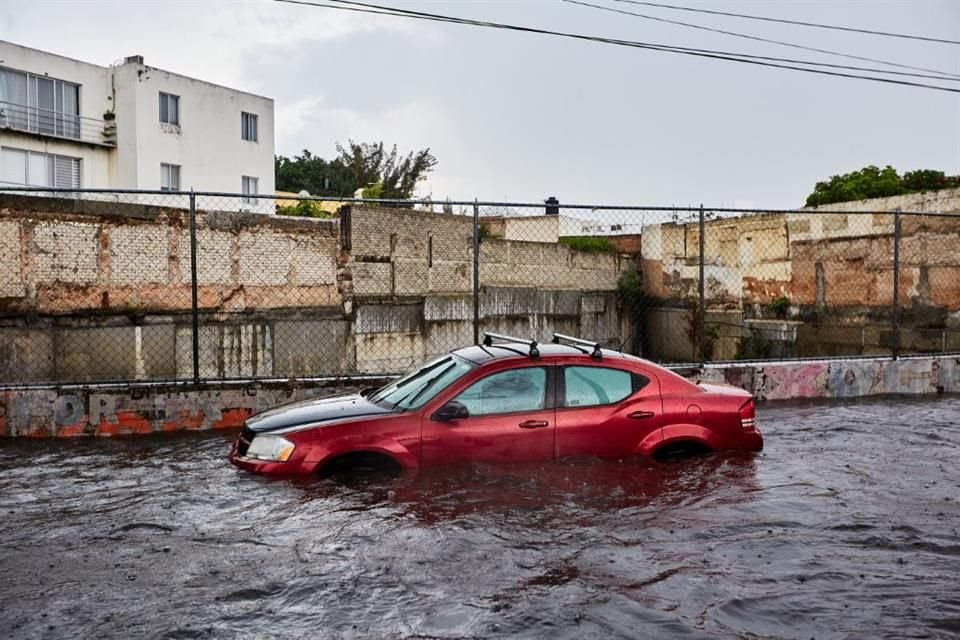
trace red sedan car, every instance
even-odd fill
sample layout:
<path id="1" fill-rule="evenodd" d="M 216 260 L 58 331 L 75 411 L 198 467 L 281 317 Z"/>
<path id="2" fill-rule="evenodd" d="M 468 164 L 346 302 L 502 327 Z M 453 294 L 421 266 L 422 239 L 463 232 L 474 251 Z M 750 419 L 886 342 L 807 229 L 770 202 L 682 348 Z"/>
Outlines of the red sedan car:
<path id="1" fill-rule="evenodd" d="M 249 417 L 228 457 L 235 466 L 261 474 L 327 474 L 361 466 L 399 469 L 437 466 L 469 461 L 498 463 L 542 460 L 575 456 L 621 457 L 638 454 L 661 458 L 679 454 L 726 450 L 758 451 L 764 445 L 756 424 L 752 395 L 736 387 L 691 382 L 649 361 L 603 348 L 591 342 L 560 335 L 547 345 L 488 333 L 482 345 L 465 347 L 435 359 L 382 388 L 353 395 L 296 402 Z"/>

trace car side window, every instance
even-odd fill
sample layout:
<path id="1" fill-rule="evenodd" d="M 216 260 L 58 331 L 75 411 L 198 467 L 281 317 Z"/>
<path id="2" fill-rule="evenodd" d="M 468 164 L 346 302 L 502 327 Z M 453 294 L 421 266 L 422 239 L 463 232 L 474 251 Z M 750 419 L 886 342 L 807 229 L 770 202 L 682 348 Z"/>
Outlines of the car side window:
<path id="1" fill-rule="evenodd" d="M 568 366 L 564 370 L 565 407 L 582 407 L 606 405 L 621 401 L 648 384 L 650 380 L 641 375 L 622 370 L 602 367 L 586 367 Z"/>
<path id="2" fill-rule="evenodd" d="M 466 406 L 471 417 L 494 414 L 542 410 L 545 406 L 545 396 L 547 376 L 545 368 L 531 367 L 494 373 L 474 383 L 454 399 Z"/>

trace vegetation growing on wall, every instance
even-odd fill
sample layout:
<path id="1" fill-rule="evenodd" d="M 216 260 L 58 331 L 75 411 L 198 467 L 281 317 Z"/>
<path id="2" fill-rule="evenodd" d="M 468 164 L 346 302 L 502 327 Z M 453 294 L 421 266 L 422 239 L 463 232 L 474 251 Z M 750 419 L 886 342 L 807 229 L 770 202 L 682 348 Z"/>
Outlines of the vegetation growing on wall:
<path id="1" fill-rule="evenodd" d="M 615 249 L 607 239 L 602 237 L 588 236 L 565 236 L 559 238 L 558 242 L 568 246 L 575 250 L 592 253 L 615 253 Z"/>
<path id="2" fill-rule="evenodd" d="M 827 181 L 816 183 L 814 191 L 806 198 L 806 206 L 819 206 L 827 204 L 860 200 L 951 188 L 960 187 L 960 176 L 948 176 L 942 171 L 925 169 L 905 172 L 902 176 L 892 167 L 888 165 L 883 169 L 870 165 L 858 171 L 833 176 Z"/>
<path id="3" fill-rule="evenodd" d="M 278 206 L 276 212 L 279 215 L 283 215 L 300 217 L 323 218 L 331 218 L 332 214 L 330 212 L 323 210 L 318 202 L 309 200 L 299 200 L 296 205 L 286 206 Z"/>
<path id="4" fill-rule="evenodd" d="M 785 318 L 790 306 L 790 299 L 784 295 L 773 300 L 767 305 L 770 311 L 778 318 Z"/>

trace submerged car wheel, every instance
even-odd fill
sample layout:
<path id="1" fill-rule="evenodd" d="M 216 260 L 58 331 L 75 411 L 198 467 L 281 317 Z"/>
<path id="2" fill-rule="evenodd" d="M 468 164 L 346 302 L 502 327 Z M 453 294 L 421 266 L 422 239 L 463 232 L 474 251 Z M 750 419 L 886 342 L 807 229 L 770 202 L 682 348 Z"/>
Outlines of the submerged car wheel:
<path id="1" fill-rule="evenodd" d="M 657 462 L 671 462 L 686 459 L 693 457 L 700 457 L 712 453 L 712 449 L 707 445 L 697 441 L 681 441 L 666 444 L 654 452 L 653 457 Z"/>
<path id="2" fill-rule="evenodd" d="M 318 472 L 320 477 L 333 479 L 340 482 L 360 479 L 368 480 L 388 479 L 398 477 L 402 470 L 401 465 L 393 458 L 387 455 L 368 451 L 358 451 L 337 456 L 323 465 Z"/>

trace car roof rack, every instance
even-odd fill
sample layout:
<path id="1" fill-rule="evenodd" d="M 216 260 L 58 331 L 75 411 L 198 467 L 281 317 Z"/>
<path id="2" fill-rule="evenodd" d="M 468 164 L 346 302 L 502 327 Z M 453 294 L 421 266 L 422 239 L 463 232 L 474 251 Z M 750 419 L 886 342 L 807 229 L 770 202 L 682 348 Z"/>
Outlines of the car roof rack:
<path id="1" fill-rule="evenodd" d="M 575 348 L 584 353 L 588 352 L 584 349 L 580 349 L 577 345 L 592 347 L 591 357 L 595 359 L 602 359 L 603 356 L 600 343 L 595 341 L 590 341 L 575 337 L 562 334 L 555 333 L 551 341 L 555 344 L 566 344 Z"/>
<path id="2" fill-rule="evenodd" d="M 530 339 L 526 339 L 505 335 L 488 332 L 484 332 L 484 337 L 482 343 L 485 346 L 492 346 L 495 339 L 510 343 L 523 344 L 529 346 L 529 351 L 528 356 L 533 359 L 538 358 L 540 354 L 537 341 Z M 519 354 L 524 355 L 521 351 L 498 345 L 500 347 Z"/>

